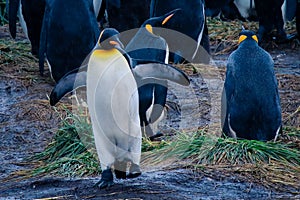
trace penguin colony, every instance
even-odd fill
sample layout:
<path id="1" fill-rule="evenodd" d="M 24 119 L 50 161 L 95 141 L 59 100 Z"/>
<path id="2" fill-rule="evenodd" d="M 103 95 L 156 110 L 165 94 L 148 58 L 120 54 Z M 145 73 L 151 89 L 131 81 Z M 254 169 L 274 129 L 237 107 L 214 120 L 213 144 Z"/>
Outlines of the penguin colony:
<path id="1" fill-rule="evenodd" d="M 102 173 L 101 179 L 98 184 L 101 189 L 113 185 L 113 171 L 118 179 L 134 178 L 140 175 L 141 136 L 155 137 L 157 133 L 149 126 L 163 116 L 167 95 L 168 86 L 167 81 L 172 81 L 180 85 L 189 86 L 189 79 L 184 73 L 168 64 L 170 57 L 171 62 L 180 63 L 185 59 L 197 62 L 197 55 L 201 45 L 209 54 L 209 42 L 204 9 L 211 9 L 211 13 L 224 12 L 234 5 L 238 6 L 242 1 L 218 0 L 205 2 L 201 0 L 187 2 L 178 0 L 170 2 L 165 0 L 151 0 L 140 1 L 144 5 L 125 3 L 121 0 L 66 0 L 62 1 L 56 0 L 9 0 L 9 24 L 12 37 L 16 37 L 16 24 L 18 11 L 21 24 L 32 45 L 32 54 L 39 57 L 40 73 L 43 74 L 44 60 L 48 62 L 51 74 L 56 83 L 50 95 L 50 104 L 54 105 L 66 94 L 79 87 L 86 86 L 87 90 L 87 99 L 97 151 L 101 165 Z M 279 8 L 282 4 L 283 0 L 276 0 L 274 4 L 270 3 L 276 11 L 276 20 L 270 19 L 270 12 L 266 11 L 266 4 L 254 0 L 260 25 L 257 35 L 251 31 L 243 30 L 239 36 L 239 48 L 229 55 L 222 99 L 222 129 L 225 135 L 236 138 L 266 141 L 276 139 L 282 130 L 281 111 L 277 83 L 274 71 L 274 63 L 270 55 L 257 44 L 275 26 L 280 37 L 286 38 Z M 121 31 L 133 28 L 138 28 L 124 48 L 118 31 L 113 28 L 107 28 L 100 31 L 97 21 L 97 17 L 104 15 L 104 6 L 108 14 L 108 19 L 111 26 L 117 21 L 120 27 L 114 27 Z M 184 43 L 170 47 L 174 42 L 156 27 L 175 30 L 191 37 L 195 42 L 187 53 L 183 47 Z M 122 20 L 130 8 L 139 5 L 146 9 L 149 16 L 135 14 L 131 19 L 138 19 L 133 23 Z M 291 11 L 287 13 L 290 19 L 297 15 L 297 26 L 299 30 L 299 3 L 291 0 L 290 4 L 297 5 L 297 11 Z M 266 13 L 265 18 L 261 13 Z"/>

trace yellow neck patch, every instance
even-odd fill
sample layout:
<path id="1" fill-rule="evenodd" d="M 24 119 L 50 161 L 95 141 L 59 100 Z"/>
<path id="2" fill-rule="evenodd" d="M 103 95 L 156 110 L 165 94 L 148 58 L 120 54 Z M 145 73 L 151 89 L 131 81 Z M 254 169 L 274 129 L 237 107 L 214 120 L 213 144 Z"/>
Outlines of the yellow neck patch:
<path id="1" fill-rule="evenodd" d="M 114 49 L 106 50 L 100 49 L 94 50 L 93 54 L 92 52 L 92 57 L 95 57 L 101 59 L 108 59 L 118 54 L 119 52 L 118 50 L 113 48 Z"/>
<path id="2" fill-rule="evenodd" d="M 147 31 L 153 34 L 153 29 L 151 25 L 150 24 L 146 24 L 145 29 L 146 27 Z"/>

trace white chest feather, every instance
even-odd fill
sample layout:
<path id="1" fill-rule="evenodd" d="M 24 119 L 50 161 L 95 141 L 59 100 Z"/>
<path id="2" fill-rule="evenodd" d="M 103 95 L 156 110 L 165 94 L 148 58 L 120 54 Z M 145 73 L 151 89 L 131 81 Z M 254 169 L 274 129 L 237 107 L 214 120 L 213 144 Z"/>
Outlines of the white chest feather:
<path id="1" fill-rule="evenodd" d="M 139 160 L 140 154 L 141 136 L 141 132 L 138 111 L 138 94 L 136 82 L 129 67 L 125 58 L 115 49 L 110 52 L 100 50 L 96 50 L 92 55 L 88 64 L 87 83 L 87 97 L 89 110 L 91 117 L 96 145 L 101 164 L 105 164 L 105 166 L 110 166 L 114 161 L 113 157 L 120 160 Z M 106 154 L 112 154 L 106 159 L 104 158 L 108 155 Z"/>

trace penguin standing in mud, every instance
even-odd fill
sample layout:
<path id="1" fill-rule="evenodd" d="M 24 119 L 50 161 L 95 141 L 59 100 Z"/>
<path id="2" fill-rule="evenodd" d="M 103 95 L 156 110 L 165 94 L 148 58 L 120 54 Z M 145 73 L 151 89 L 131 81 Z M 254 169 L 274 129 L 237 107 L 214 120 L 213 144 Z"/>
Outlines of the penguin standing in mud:
<path id="1" fill-rule="evenodd" d="M 145 21 L 139 29 L 134 37 L 130 41 L 126 47 L 125 50 L 131 58 L 137 59 L 141 59 L 158 62 L 164 63 L 168 63 L 169 57 L 169 51 L 167 42 L 161 37 L 155 34 L 155 30 L 159 27 L 163 27 L 168 21 L 178 10 L 175 10 L 162 16 L 158 17 L 151 18 Z M 155 133 L 159 121 L 163 118 L 164 110 L 165 105 L 167 96 L 167 81 L 161 80 L 154 84 L 149 83 L 149 84 L 139 86 L 138 90 L 139 94 L 139 113 L 140 119 L 143 135 L 147 135 L 151 140 L 161 135 Z"/>
<path id="2" fill-rule="evenodd" d="M 99 36 L 100 31 L 98 25 L 94 11 L 92 0 L 66 0 L 62 1 L 58 0 L 51 0 L 46 2 L 46 6 L 42 29 L 40 42 L 39 61 L 40 72 L 43 76 L 44 68 L 44 60 L 46 59 L 53 79 L 57 82 L 67 73 L 74 69 L 80 67 L 85 58 L 91 51 L 95 45 Z"/>
<path id="3" fill-rule="evenodd" d="M 132 60 L 121 48 L 122 45 L 119 40 L 118 33 L 115 29 L 110 28 L 102 30 L 97 44 L 90 56 L 87 67 L 87 71 L 82 71 L 76 74 L 83 85 L 86 76 L 87 97 L 88 105 L 98 157 L 99 157 L 102 171 L 102 176 L 98 186 L 101 188 L 110 187 L 113 183 L 113 176 L 112 167 L 117 178 L 135 178 L 141 174 L 139 165 L 141 153 L 141 140 L 142 136 L 139 117 L 139 106 L 138 85 L 143 85 L 143 81 L 148 81 L 152 79 L 160 79 L 169 80 L 185 86 L 189 85 L 188 77 L 182 72 L 167 64 Z M 50 98 L 56 98 L 55 102 L 65 94 L 69 84 L 73 85 L 73 81 L 68 78 L 74 78 L 74 73 L 70 73 L 62 78 L 52 91 Z M 129 173 L 126 173 L 128 163 L 130 164 Z"/>
<path id="4" fill-rule="evenodd" d="M 239 34 L 239 47 L 229 56 L 227 65 L 226 76 L 222 98 L 222 127 L 225 135 L 236 138 L 242 138 L 252 140 L 268 141 L 271 140 L 276 139 L 281 130 L 282 125 L 280 101 L 278 91 L 277 81 L 274 70 L 274 63 L 270 54 L 258 46 L 258 38 L 252 31 L 244 30 Z"/>

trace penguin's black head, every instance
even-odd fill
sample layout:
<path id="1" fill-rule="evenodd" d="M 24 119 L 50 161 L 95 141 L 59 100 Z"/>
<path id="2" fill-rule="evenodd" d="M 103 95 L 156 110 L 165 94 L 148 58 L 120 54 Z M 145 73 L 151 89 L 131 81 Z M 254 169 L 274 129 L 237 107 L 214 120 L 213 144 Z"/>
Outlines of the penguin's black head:
<path id="1" fill-rule="evenodd" d="M 241 44 L 243 41 L 248 40 L 252 40 L 256 42 L 257 44 L 258 40 L 258 39 L 254 32 L 249 30 L 242 30 L 239 34 L 239 39 L 238 43 Z"/>
<path id="2" fill-rule="evenodd" d="M 182 9 L 176 9 L 164 15 L 158 17 L 154 17 L 147 20 L 143 23 L 142 27 L 144 27 L 148 30 L 147 31 L 153 34 L 153 27 L 162 27 L 172 18 L 175 13 L 181 10 Z"/>
<path id="3" fill-rule="evenodd" d="M 105 28 L 101 33 L 99 37 L 98 44 L 102 50 L 103 49 L 107 50 L 118 47 L 120 48 L 122 48 L 124 47 L 122 43 L 119 38 L 119 33 L 116 29 L 112 28 Z"/>

